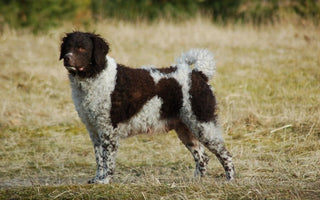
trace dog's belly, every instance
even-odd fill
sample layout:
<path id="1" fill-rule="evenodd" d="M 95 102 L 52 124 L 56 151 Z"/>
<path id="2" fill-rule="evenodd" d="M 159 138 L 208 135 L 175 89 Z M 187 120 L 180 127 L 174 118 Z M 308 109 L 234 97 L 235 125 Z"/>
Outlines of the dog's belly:
<path id="1" fill-rule="evenodd" d="M 161 132 L 165 131 L 166 127 L 166 120 L 162 119 L 161 118 L 161 111 L 160 113 L 162 103 L 163 103 L 161 99 L 157 96 L 155 96 L 146 103 L 139 112 L 129 119 L 128 121 L 121 123 L 118 124 L 118 130 L 122 137 L 125 137 L 133 135 L 138 134 L 146 133 Z"/>

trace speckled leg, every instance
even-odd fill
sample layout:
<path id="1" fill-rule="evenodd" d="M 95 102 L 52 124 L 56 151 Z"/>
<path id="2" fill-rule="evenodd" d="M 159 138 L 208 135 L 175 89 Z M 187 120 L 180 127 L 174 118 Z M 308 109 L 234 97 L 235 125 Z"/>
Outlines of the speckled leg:
<path id="1" fill-rule="evenodd" d="M 217 134 L 216 134 L 215 130 L 209 130 L 205 128 L 199 132 L 199 136 L 198 138 L 201 143 L 213 153 L 214 153 L 222 165 L 225 171 L 227 180 L 233 180 L 235 175 L 234 165 L 233 164 L 232 159 L 232 155 L 226 149 L 224 145 L 224 141 L 223 141 L 222 137 Z M 220 129 L 219 127 L 216 129 Z"/>
<path id="2" fill-rule="evenodd" d="M 103 156 L 103 151 L 102 146 L 98 143 L 99 144 L 94 144 L 95 157 L 97 166 L 96 175 L 96 176 L 88 181 L 89 184 L 96 183 L 100 180 L 102 180 L 104 175 L 104 171 Z"/>
<path id="3" fill-rule="evenodd" d="M 233 180 L 235 177 L 235 173 L 234 166 L 232 160 L 232 156 L 230 152 L 226 150 L 224 146 L 221 149 L 215 153 L 216 156 L 224 168 L 225 170 L 226 176 L 228 180 Z"/>
<path id="4" fill-rule="evenodd" d="M 110 134 L 101 134 L 101 138 L 99 143 L 94 144 L 95 153 L 97 166 L 97 172 L 96 177 L 95 177 L 87 182 L 90 183 L 99 183 L 108 184 L 110 181 L 115 171 L 116 159 L 117 152 L 118 148 L 118 142 L 119 138 L 118 136 L 114 136 L 114 137 Z"/>
<path id="5" fill-rule="evenodd" d="M 226 178 L 229 180 L 233 180 L 235 175 L 234 167 L 232 161 L 232 156 L 226 149 L 224 145 L 224 140 L 223 142 L 221 127 L 214 122 L 210 122 L 201 123 L 195 120 L 192 120 L 188 118 L 184 118 L 184 124 L 185 124 L 187 128 L 197 140 L 201 143 L 213 153 L 214 153 L 222 165 L 226 173 Z"/>
<path id="6" fill-rule="evenodd" d="M 204 176 L 206 172 L 206 167 L 208 163 L 209 159 L 207 155 L 204 151 L 204 149 L 200 142 L 196 139 L 186 126 L 182 123 L 176 123 L 174 128 L 178 135 L 178 136 L 183 143 L 192 154 L 194 158 L 196 165 L 196 167 L 194 175 L 195 177 L 200 176 Z"/>
<path id="7" fill-rule="evenodd" d="M 96 163 L 97 165 L 96 176 L 88 181 L 89 184 L 98 182 L 98 180 L 102 179 L 104 172 L 103 155 L 102 157 L 103 151 L 101 144 L 101 140 L 98 134 L 94 128 L 90 124 L 86 124 L 86 127 L 89 133 L 89 135 L 93 144 L 94 148 Z"/>
<path id="8" fill-rule="evenodd" d="M 104 171 L 104 175 L 102 183 L 109 183 L 109 182 L 114 174 L 115 173 L 116 161 L 116 157 L 118 149 L 119 141 L 119 137 L 117 136 L 112 136 L 108 134 L 106 134 L 102 137 L 104 137 L 103 144 L 102 142 L 103 151 Z"/>

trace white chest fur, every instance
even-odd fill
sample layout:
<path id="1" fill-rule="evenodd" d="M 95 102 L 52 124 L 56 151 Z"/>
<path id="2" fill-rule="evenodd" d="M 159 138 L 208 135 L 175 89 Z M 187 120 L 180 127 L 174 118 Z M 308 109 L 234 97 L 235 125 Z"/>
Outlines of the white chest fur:
<path id="1" fill-rule="evenodd" d="M 107 56 L 107 68 L 103 71 L 96 77 L 93 78 L 83 79 L 69 75 L 72 91 L 72 97 L 77 111 L 81 119 L 85 125 L 89 128 L 88 126 L 99 127 L 98 123 L 103 123 L 107 124 L 110 119 L 109 115 L 111 106 L 111 94 L 114 89 L 116 80 L 117 66 L 116 62 L 111 58 Z"/>

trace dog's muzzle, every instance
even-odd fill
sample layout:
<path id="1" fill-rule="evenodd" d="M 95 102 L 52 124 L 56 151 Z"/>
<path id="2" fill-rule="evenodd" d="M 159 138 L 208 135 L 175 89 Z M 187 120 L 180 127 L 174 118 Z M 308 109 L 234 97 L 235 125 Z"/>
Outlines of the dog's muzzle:
<path id="1" fill-rule="evenodd" d="M 77 72 L 78 70 L 78 68 L 74 66 L 74 62 L 72 57 L 73 55 L 72 53 L 68 53 L 66 54 L 65 54 L 63 58 L 64 60 L 64 65 L 67 70 L 71 72 Z"/>
<path id="2" fill-rule="evenodd" d="M 64 65 L 66 69 L 70 72 L 76 73 L 77 72 L 81 72 L 85 70 L 85 67 L 79 66 L 75 66 L 74 59 L 73 60 L 73 55 L 72 53 L 68 53 L 63 57 L 64 61 Z"/>

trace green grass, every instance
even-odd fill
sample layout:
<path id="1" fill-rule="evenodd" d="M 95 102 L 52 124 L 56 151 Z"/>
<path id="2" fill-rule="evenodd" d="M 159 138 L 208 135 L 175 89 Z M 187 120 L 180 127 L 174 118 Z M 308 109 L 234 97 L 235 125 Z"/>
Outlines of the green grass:
<path id="1" fill-rule="evenodd" d="M 119 62 L 133 67 L 152 64 L 168 67 L 181 52 L 193 47 L 204 47 L 214 52 L 217 63 L 217 73 L 212 81 L 218 101 L 220 121 L 225 131 L 224 135 L 227 147 L 233 155 L 237 174 L 237 180 L 229 184 L 225 181 L 224 172 L 216 158 L 211 153 L 207 176 L 201 179 L 193 178 L 194 163 L 191 155 L 178 139 L 174 131 L 164 134 L 140 135 L 122 140 L 117 159 L 116 173 L 112 185 L 86 185 L 87 180 L 95 174 L 95 162 L 92 144 L 84 127 L 78 118 L 72 102 L 66 71 L 58 60 L 60 40 L 64 33 L 73 29 L 67 25 L 46 35 L 35 36 L 28 32 L 17 32 L 6 28 L 0 38 L 1 71 L 0 76 L 0 199 L 320 199 L 320 57 L 320 41 L 319 28 L 309 24 L 297 26 L 287 23 L 256 28 L 250 25 L 218 27 L 202 17 L 190 21 L 176 24 L 169 22 L 161 21 L 157 24 L 138 23 L 134 24 L 117 21 L 104 21 L 90 27 L 108 40 L 111 45 L 111 55 Z"/>

